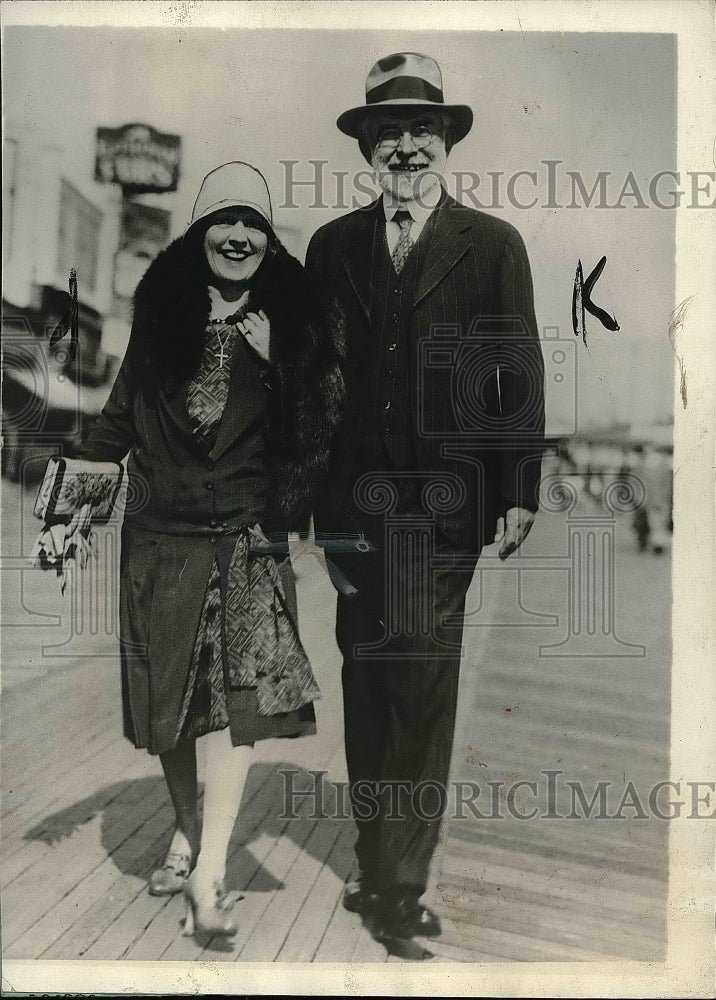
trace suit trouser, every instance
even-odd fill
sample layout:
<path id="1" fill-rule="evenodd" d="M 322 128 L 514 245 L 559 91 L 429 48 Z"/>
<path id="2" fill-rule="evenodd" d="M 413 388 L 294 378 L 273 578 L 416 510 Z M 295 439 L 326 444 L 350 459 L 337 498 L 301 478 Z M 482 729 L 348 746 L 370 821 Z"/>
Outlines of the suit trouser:
<path id="1" fill-rule="evenodd" d="M 427 547 L 411 543 L 411 531 L 408 522 L 404 538 L 390 547 L 390 559 L 386 559 L 384 544 L 377 553 L 338 556 L 335 560 L 359 593 L 338 598 L 337 641 L 344 658 L 343 683 L 346 753 L 353 813 L 358 831 L 356 853 L 363 875 L 383 892 L 422 894 L 425 890 L 430 862 L 437 842 L 441 815 L 447 805 L 449 768 L 454 732 L 465 597 L 479 553 L 460 551 L 442 535 Z"/>

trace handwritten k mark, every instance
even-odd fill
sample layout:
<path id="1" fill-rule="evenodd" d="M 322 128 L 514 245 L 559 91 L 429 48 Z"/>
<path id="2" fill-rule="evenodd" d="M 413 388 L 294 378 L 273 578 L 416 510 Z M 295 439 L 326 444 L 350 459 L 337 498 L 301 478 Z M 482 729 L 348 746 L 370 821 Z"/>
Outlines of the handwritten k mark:
<path id="1" fill-rule="evenodd" d="M 585 310 L 599 320 L 606 329 L 616 333 L 620 328 L 615 317 L 610 316 L 606 311 L 591 301 L 591 293 L 607 262 L 607 257 L 603 256 L 585 281 L 583 275 L 581 259 L 578 260 L 573 290 L 572 303 L 572 323 L 575 336 L 581 335 L 586 346 L 586 335 Z"/>
<path id="2" fill-rule="evenodd" d="M 67 311 L 53 331 L 49 342 L 51 348 L 57 343 L 69 332 L 70 336 L 69 356 L 72 361 L 75 357 L 78 345 L 78 303 L 77 280 L 75 268 L 71 268 L 69 278 L 69 302 Z"/>

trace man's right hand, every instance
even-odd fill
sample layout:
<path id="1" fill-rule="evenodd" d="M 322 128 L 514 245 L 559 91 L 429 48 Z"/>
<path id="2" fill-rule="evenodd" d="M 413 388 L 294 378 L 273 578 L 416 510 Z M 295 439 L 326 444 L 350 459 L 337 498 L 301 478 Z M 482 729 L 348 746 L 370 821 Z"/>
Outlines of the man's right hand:
<path id="1" fill-rule="evenodd" d="M 518 549 L 531 530 L 535 515 L 527 509 L 519 507 L 513 507 L 507 510 L 505 517 L 498 518 L 494 542 L 502 542 L 498 555 L 501 560 L 505 560 L 511 554 Z"/>

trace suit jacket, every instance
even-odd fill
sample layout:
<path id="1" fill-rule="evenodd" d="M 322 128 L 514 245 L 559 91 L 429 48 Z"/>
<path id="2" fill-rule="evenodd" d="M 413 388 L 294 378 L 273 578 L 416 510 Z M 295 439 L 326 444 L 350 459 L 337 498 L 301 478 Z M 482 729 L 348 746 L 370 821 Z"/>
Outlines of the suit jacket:
<path id="1" fill-rule="evenodd" d="M 408 397 L 395 402 L 410 408 L 414 471 L 433 474 L 443 488 L 433 493 L 433 509 L 438 525 L 456 544 L 480 546 L 492 538 L 496 517 L 513 505 L 536 511 L 544 428 L 544 368 L 534 310 L 532 281 L 526 249 L 518 231 L 505 221 L 463 206 L 445 193 L 419 239 L 426 239 L 407 334 L 411 370 Z M 352 457 L 366 450 L 356 436 L 370 375 L 361 362 L 371 330 L 371 275 L 377 228 L 386 224 L 380 199 L 319 229 L 311 240 L 306 259 L 307 270 L 318 277 L 326 294 L 338 300 L 345 314 L 345 378 L 348 397 L 346 412 L 334 446 L 328 484 L 316 507 L 316 530 L 345 530 L 356 521 L 355 480 L 360 471 Z"/>

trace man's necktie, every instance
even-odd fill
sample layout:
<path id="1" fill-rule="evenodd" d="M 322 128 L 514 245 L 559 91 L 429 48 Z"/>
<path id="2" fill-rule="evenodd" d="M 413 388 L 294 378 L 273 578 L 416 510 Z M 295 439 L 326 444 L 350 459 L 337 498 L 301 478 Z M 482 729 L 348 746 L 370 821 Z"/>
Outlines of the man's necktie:
<path id="1" fill-rule="evenodd" d="M 399 237 L 391 257 L 394 268 L 397 274 L 401 273 L 407 258 L 414 245 L 414 241 L 410 235 L 410 231 L 412 224 L 412 218 L 409 212 L 402 210 L 395 213 L 393 217 L 393 221 L 399 224 L 400 230 Z"/>

